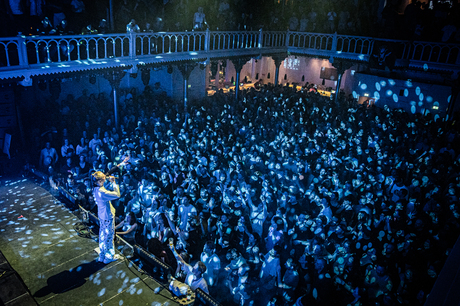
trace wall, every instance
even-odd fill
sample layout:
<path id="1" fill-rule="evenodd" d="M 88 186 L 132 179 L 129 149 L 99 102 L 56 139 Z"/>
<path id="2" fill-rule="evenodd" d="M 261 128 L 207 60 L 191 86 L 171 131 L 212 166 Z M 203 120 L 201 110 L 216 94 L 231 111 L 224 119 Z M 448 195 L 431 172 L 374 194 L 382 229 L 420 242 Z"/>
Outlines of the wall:
<path id="1" fill-rule="evenodd" d="M 111 93 L 111 86 L 108 80 L 101 76 L 96 76 L 94 85 L 89 82 L 90 73 L 86 76 L 82 76 L 71 78 L 61 79 L 61 92 L 57 101 L 59 102 L 64 99 L 71 93 L 77 99 L 82 93 L 83 89 L 87 89 L 89 93 L 99 93 L 104 92 L 108 97 Z M 167 95 L 175 99 L 183 99 L 183 81 L 181 73 L 176 66 L 173 66 L 173 74 L 168 74 L 166 65 L 161 68 L 156 70 L 150 70 L 150 77 L 149 86 L 153 87 L 156 82 L 160 82 L 161 88 L 165 91 Z M 205 92 L 205 72 L 197 66 L 192 72 L 189 78 L 189 99 L 196 99 L 204 96 Z M 128 73 L 123 77 L 120 83 L 120 88 L 137 88 L 139 92 L 143 91 L 145 87 L 142 81 L 141 75 L 141 71 L 139 70 L 136 77 L 134 77 Z M 34 81 L 33 89 L 33 93 L 29 93 L 24 103 L 33 103 L 33 101 L 44 101 L 51 98 L 49 83 L 45 90 L 39 89 L 37 83 Z M 25 87 L 26 90 L 30 92 L 31 87 Z"/>
<path id="2" fill-rule="evenodd" d="M 14 97 L 14 92 L 11 86 L 1 86 L 0 89 L 0 148 L 2 151 L 4 146 L 5 132 L 8 131 L 11 135 L 17 126 L 16 107 Z"/>
<path id="3" fill-rule="evenodd" d="M 375 98 L 377 106 L 382 107 L 387 104 L 390 108 L 401 108 L 410 113 L 431 113 L 443 117 L 448 109 L 451 97 L 451 88 L 447 86 L 439 85 L 408 80 L 401 80 L 360 73 L 355 73 L 354 88 L 353 94 L 356 98 L 367 95 L 371 98 Z"/>
<path id="4" fill-rule="evenodd" d="M 192 71 L 188 79 L 188 100 L 191 101 L 202 98 L 206 95 L 206 69 L 201 69 L 198 64 Z M 172 93 L 168 92 L 168 96 L 172 97 L 175 100 L 183 100 L 184 90 L 183 76 L 179 69 L 175 65 L 173 68 L 173 72 L 171 76 L 172 88 Z"/>
<path id="5" fill-rule="evenodd" d="M 326 59 L 322 59 L 297 56 L 289 56 L 280 64 L 279 75 L 279 84 L 296 83 L 303 86 L 306 82 L 317 84 L 322 84 L 322 80 L 320 76 L 321 67 L 333 68 L 332 64 Z M 274 61 L 271 57 L 263 57 L 260 59 L 252 59 L 245 64 L 241 71 L 240 78 L 241 82 L 246 76 L 254 82 L 256 81 L 256 74 L 259 73 L 259 79 L 263 79 L 265 83 L 275 83 L 275 71 L 276 67 Z M 357 67 L 353 67 L 345 72 L 342 77 L 341 89 L 350 94 L 352 91 L 353 77 L 350 72 Z M 236 71 L 234 66 L 231 61 L 227 61 L 226 76 L 226 81 L 230 82 L 232 78 L 236 79 Z M 325 80 L 325 86 L 335 89 L 337 81 Z M 304 75 L 304 81 L 301 80 Z M 267 77 L 270 73 L 270 78 Z M 284 78 L 286 74 L 286 80 Z"/>
<path id="6" fill-rule="evenodd" d="M 352 93 L 356 98 L 366 94 L 370 97 L 375 97 L 378 105 L 387 105 L 393 108 L 402 108 L 411 113 L 417 112 L 421 113 L 432 112 L 443 116 L 447 110 L 451 93 L 451 88 L 447 86 L 437 85 L 420 82 L 409 82 L 405 80 L 392 79 L 356 72 L 361 69 L 360 65 L 355 65 L 346 71 L 342 78 L 341 88 L 348 94 Z M 318 84 L 322 83 L 320 76 L 321 67 L 333 68 L 329 60 L 297 56 L 289 56 L 281 63 L 279 77 L 280 84 L 293 83 L 303 85 L 307 82 Z M 172 98 L 179 101 L 183 99 L 183 79 L 180 70 L 174 65 L 171 74 L 167 73 L 169 69 L 165 66 L 159 69 L 150 71 L 150 81 L 148 85 L 152 86 L 159 81 L 162 89 Z M 111 87 L 109 82 L 104 77 L 96 77 L 96 84 L 90 84 L 87 75 L 70 79 L 63 79 L 61 85 L 61 93 L 58 99 L 58 103 L 69 94 L 79 97 L 85 87 L 91 93 L 104 92 L 110 96 Z M 272 57 L 263 57 L 259 59 L 251 59 L 243 66 L 240 77 L 241 81 L 247 76 L 252 82 L 256 82 L 256 75 L 266 83 L 275 81 L 275 65 Z M 188 96 L 190 101 L 204 97 L 206 93 L 206 72 L 210 68 L 204 69 L 196 65 L 189 78 Z M 33 104 L 50 98 L 49 86 L 44 90 L 39 89 L 35 81 L 34 88 L 26 87 L 23 93 L 25 99 L 20 103 L 22 107 L 34 106 Z M 129 88 L 136 87 L 141 91 L 145 88 L 141 78 L 140 70 L 136 78 L 126 74 L 121 82 L 121 88 Z M 228 59 L 225 71 L 225 77 L 228 82 L 236 76 L 235 66 Z M 325 80 L 325 86 L 334 89 L 336 85 L 335 81 Z"/>

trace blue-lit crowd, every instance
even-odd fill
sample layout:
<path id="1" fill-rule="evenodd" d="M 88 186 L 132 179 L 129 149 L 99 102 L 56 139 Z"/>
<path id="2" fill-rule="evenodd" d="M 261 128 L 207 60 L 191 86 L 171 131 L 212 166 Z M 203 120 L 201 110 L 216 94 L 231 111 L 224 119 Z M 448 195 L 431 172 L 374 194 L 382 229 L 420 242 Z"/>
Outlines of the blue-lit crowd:
<path id="1" fill-rule="evenodd" d="M 115 127 L 111 98 L 103 93 L 97 95 L 86 92 L 76 98 L 70 95 L 58 103 L 49 101 L 33 111 L 51 116 L 30 131 L 31 145 L 35 150 L 36 162 L 79 199 L 81 205 L 93 211 L 97 208 L 92 197 L 90 173 L 97 170 L 106 171 L 129 155 L 130 163 L 117 174 L 122 198 L 113 202 L 119 219 L 134 215 L 137 231 L 132 239 L 175 269 L 175 276 L 180 279 L 184 272 L 169 250 L 170 238 L 183 259 L 193 264 L 201 260 L 206 266 L 205 278 L 211 295 L 225 305 L 423 305 L 459 234 L 459 161 L 458 134 L 449 123 L 434 119 L 431 115 L 409 114 L 400 110 L 357 104 L 353 98 L 341 95 L 337 102 L 316 92 L 310 85 L 299 90 L 288 86 L 268 85 L 243 91 L 237 103 L 233 95 L 220 92 L 190 104 L 186 110 L 181 102 L 174 102 L 158 88 L 147 87 L 141 92 L 135 89 L 123 89 L 119 95 L 120 125 Z"/>

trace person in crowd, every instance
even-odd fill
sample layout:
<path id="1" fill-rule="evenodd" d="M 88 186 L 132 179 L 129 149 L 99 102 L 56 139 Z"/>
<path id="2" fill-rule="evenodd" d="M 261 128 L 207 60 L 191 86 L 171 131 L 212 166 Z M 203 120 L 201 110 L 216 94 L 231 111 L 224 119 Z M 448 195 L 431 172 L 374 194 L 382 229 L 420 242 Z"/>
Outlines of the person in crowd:
<path id="1" fill-rule="evenodd" d="M 136 244 L 135 243 L 135 239 L 136 233 L 138 226 L 136 218 L 133 212 L 129 212 L 126 216 L 124 220 L 119 223 L 115 228 L 116 229 L 122 228 L 121 229 L 123 230 L 121 231 L 116 232 L 116 234 L 121 236 L 124 240 L 132 245 Z"/>
<path id="2" fill-rule="evenodd" d="M 71 157 L 67 157 L 65 158 L 66 162 L 65 164 L 61 166 L 61 168 L 60 172 L 64 175 L 66 175 L 71 174 L 74 169 L 75 166 L 74 165 Z"/>
<path id="3" fill-rule="evenodd" d="M 296 289 L 299 282 L 299 274 L 297 271 L 297 264 L 292 258 L 288 258 L 285 264 L 286 269 L 282 279 L 282 283 L 277 286 L 282 289 L 283 293 L 283 297 L 285 304 L 293 303 L 295 296 L 294 294 Z"/>
<path id="4" fill-rule="evenodd" d="M 179 230 L 184 231 L 188 230 L 187 229 L 187 225 L 192 219 L 197 217 L 197 211 L 195 207 L 190 203 L 190 198 L 189 196 L 185 196 L 181 198 L 181 203 L 178 208 L 178 216 L 179 218 L 177 223 L 178 225 Z"/>
<path id="5" fill-rule="evenodd" d="M 308 28 L 308 24 L 309 20 L 308 20 L 306 15 L 304 12 L 301 16 L 301 19 L 299 21 L 299 29 L 297 29 L 301 32 L 306 32 Z"/>
<path id="6" fill-rule="evenodd" d="M 101 139 L 99 139 L 99 137 L 97 133 L 94 133 L 93 136 L 94 137 L 90 140 L 88 145 L 91 150 L 92 150 L 94 155 L 99 155 L 98 152 L 97 148 L 99 145 L 99 149 L 102 145 L 103 144 Z"/>
<path id="7" fill-rule="evenodd" d="M 50 142 L 46 142 L 45 147 L 45 148 L 41 150 L 40 156 L 39 163 L 40 168 L 45 169 L 46 169 L 51 166 L 53 167 L 56 165 L 59 158 L 56 149 L 52 147 Z"/>
<path id="8" fill-rule="evenodd" d="M 203 262 L 199 261 L 193 266 L 189 265 L 177 252 L 173 245 L 170 244 L 170 247 L 177 261 L 182 264 L 186 271 L 185 283 L 189 286 L 191 290 L 195 291 L 198 288 L 202 290 L 206 293 L 209 293 L 208 287 L 206 281 L 204 277 L 204 273 L 206 272 L 206 266 Z"/>
<path id="9" fill-rule="evenodd" d="M 193 29 L 196 30 L 200 30 L 198 31 L 204 30 L 204 26 L 207 26 L 206 16 L 205 15 L 202 7 L 199 7 L 197 12 L 194 14 L 193 23 Z"/>
<path id="10" fill-rule="evenodd" d="M 328 29 L 326 30 L 330 33 L 334 33 L 336 30 L 336 24 L 337 14 L 332 8 L 327 14 Z"/>
<path id="11" fill-rule="evenodd" d="M 219 278 L 219 272 L 221 267 L 220 262 L 221 264 L 220 258 L 215 253 L 216 249 L 215 244 L 211 241 L 207 241 L 204 247 L 203 251 L 200 256 L 200 260 L 206 265 L 206 271 L 203 275 L 208 285 L 208 286 L 212 287 L 216 286 Z"/>
<path id="12" fill-rule="evenodd" d="M 167 242 L 171 238 L 175 238 L 175 233 L 174 228 L 171 228 L 171 222 L 168 217 L 165 213 L 161 213 L 155 216 L 150 216 L 153 220 L 153 222 L 149 222 L 150 227 L 149 229 L 150 233 L 147 233 L 147 239 L 155 238 L 159 240 L 163 244 Z"/>
<path id="13" fill-rule="evenodd" d="M 140 32 L 140 28 L 138 24 L 137 24 L 135 19 L 131 19 L 131 20 L 126 26 L 126 32 L 129 33 L 136 33 Z"/>
<path id="14" fill-rule="evenodd" d="M 271 249 L 264 257 L 263 264 L 260 273 L 260 283 L 262 284 L 261 293 L 262 295 L 261 300 L 265 301 L 269 301 L 276 293 L 276 288 L 282 284 L 281 271 L 281 265 L 279 252 L 281 251 L 281 247 L 277 246 Z"/>
<path id="15" fill-rule="evenodd" d="M 289 30 L 292 31 L 297 31 L 299 25 L 299 21 L 298 18 L 297 18 L 295 13 L 294 12 L 289 20 Z"/>
<path id="16" fill-rule="evenodd" d="M 88 152 L 88 145 L 85 140 L 86 139 L 82 137 L 80 140 L 80 142 L 77 146 L 75 152 L 76 155 L 79 156 L 83 154 L 87 154 Z"/>
<path id="17" fill-rule="evenodd" d="M 75 152 L 74 146 L 73 145 L 69 143 L 69 139 L 67 138 L 64 139 L 64 144 L 61 148 L 61 156 L 64 158 L 68 157 L 72 157 Z"/>

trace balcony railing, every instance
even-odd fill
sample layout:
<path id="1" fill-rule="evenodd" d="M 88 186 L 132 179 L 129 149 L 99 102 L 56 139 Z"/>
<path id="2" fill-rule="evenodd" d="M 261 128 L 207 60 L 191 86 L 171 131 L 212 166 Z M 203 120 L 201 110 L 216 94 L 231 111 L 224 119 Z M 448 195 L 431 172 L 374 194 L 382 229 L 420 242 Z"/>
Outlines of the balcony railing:
<path id="1" fill-rule="evenodd" d="M 385 45 L 391 49 L 397 60 L 447 65 L 460 68 L 460 45 L 428 42 L 389 40 L 367 37 L 331 34 L 273 31 L 249 31 L 245 32 L 227 31 L 207 31 L 143 33 L 125 34 L 107 34 L 64 36 L 21 36 L 9 38 L 0 38 L 0 71 L 16 70 L 51 63 L 62 63 L 97 60 L 104 59 L 130 59 L 138 57 L 165 54 L 198 52 L 210 54 L 215 51 L 228 51 L 230 57 L 237 50 L 252 50 L 256 52 L 261 49 L 284 49 L 288 51 L 299 53 L 348 58 L 357 60 L 366 61 L 376 52 L 375 47 Z"/>

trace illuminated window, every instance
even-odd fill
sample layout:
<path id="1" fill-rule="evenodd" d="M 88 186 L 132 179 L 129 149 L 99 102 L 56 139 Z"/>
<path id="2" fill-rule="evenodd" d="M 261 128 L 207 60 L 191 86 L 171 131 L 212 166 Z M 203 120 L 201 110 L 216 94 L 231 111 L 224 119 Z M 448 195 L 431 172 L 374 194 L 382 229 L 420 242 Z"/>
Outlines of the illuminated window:
<path id="1" fill-rule="evenodd" d="M 299 59 L 295 58 L 288 58 L 284 60 L 284 68 L 292 70 L 299 70 L 300 64 L 300 63 Z"/>

